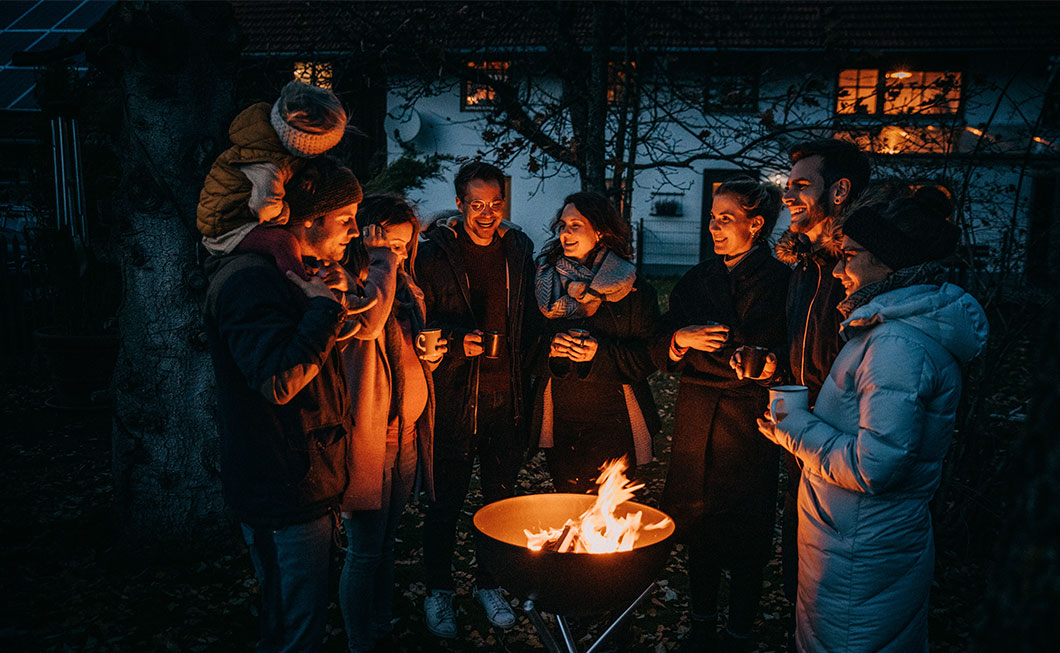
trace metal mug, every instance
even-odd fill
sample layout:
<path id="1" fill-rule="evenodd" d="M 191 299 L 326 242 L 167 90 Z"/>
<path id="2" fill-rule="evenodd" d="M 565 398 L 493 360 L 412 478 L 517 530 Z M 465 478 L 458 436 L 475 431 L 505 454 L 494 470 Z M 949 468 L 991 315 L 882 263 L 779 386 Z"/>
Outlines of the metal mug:
<path id="1" fill-rule="evenodd" d="M 482 336 L 482 344 L 485 357 L 491 359 L 495 359 L 501 356 L 504 338 L 504 334 L 499 331 L 485 331 Z"/>

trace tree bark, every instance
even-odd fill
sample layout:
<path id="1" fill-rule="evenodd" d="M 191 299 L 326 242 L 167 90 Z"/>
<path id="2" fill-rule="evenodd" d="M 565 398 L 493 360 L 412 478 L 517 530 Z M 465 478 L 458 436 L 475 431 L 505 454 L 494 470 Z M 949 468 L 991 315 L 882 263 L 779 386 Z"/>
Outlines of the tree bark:
<path id="1" fill-rule="evenodd" d="M 194 542 L 219 531 L 225 523 L 219 477 L 219 439 L 213 415 L 215 407 L 214 379 L 201 324 L 201 307 L 206 280 L 196 259 L 195 209 L 204 177 L 214 157 L 227 146 L 227 119 L 233 115 L 235 70 L 240 46 L 231 10 L 225 3 L 136 3 L 120 3 L 109 16 L 109 43 L 99 51 L 101 70 L 116 77 L 123 95 L 119 145 L 123 172 L 113 204 L 121 223 L 119 248 L 124 282 L 124 301 L 119 316 L 122 344 L 113 382 L 115 405 L 112 453 L 117 514 L 123 542 L 136 547 L 167 542 L 179 544 Z"/>

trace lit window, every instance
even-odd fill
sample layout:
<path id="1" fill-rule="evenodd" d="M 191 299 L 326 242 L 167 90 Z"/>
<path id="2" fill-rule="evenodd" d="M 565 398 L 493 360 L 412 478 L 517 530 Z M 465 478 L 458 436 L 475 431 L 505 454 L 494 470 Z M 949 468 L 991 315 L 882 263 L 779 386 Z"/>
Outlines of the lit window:
<path id="1" fill-rule="evenodd" d="M 902 69 L 889 70 L 880 75 L 880 69 L 847 69 L 839 71 L 836 112 L 840 114 L 889 115 L 912 115 L 955 114 L 959 110 L 961 95 L 961 73 L 950 71 L 918 71 Z"/>
<path id="2" fill-rule="evenodd" d="M 953 152 L 955 145 L 955 133 L 952 128 L 933 125 L 886 125 L 873 129 L 863 129 L 855 131 L 842 131 L 836 133 L 836 137 L 856 143 L 861 150 L 890 155 L 901 154 L 936 154 Z"/>
<path id="3" fill-rule="evenodd" d="M 495 95 L 493 87 L 487 84 L 477 84 L 465 79 L 462 83 L 461 104 L 462 110 L 488 109 L 493 106 Z M 468 62 L 467 66 L 472 69 L 485 72 L 491 78 L 501 82 L 507 82 L 508 78 L 509 61 L 480 61 L 478 62 Z"/>
<path id="4" fill-rule="evenodd" d="M 295 62 L 293 76 L 296 80 L 326 89 L 332 89 L 333 68 L 331 62 Z"/>
<path id="5" fill-rule="evenodd" d="M 636 67 L 636 62 L 609 62 L 608 66 L 607 95 L 607 102 L 612 105 L 625 103 L 626 99 L 626 94 L 632 82 Z"/>

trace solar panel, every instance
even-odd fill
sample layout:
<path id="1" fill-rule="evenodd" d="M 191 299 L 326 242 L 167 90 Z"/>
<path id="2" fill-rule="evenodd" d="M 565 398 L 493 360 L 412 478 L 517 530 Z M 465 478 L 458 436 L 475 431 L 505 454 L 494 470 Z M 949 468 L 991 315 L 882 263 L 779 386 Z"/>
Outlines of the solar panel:
<path id="1" fill-rule="evenodd" d="M 35 82 L 34 71 L 26 69 L 9 69 L 5 70 L 0 70 L 0 107 L 5 108 L 18 99 L 25 93 L 34 86 Z"/>
<path id="2" fill-rule="evenodd" d="M 44 35 L 44 31 L 38 31 L 34 32 L 0 32 L 0 66 L 6 66 L 11 64 L 11 57 L 14 52 L 24 51 L 32 44 Z"/>
<path id="3" fill-rule="evenodd" d="M 28 11 L 37 4 L 36 0 L 13 0 L 11 1 L 0 2 L 0 25 L 8 26 Z"/>
<path id="4" fill-rule="evenodd" d="M 114 3 L 113 0 L 92 0 L 84 4 L 56 26 L 57 29 L 70 29 L 85 30 L 99 20 Z"/>
<path id="5" fill-rule="evenodd" d="M 54 0 L 39 3 L 28 13 L 13 24 L 9 25 L 9 29 L 50 29 L 54 27 L 82 4 L 80 0 L 69 1 L 63 0 Z"/>

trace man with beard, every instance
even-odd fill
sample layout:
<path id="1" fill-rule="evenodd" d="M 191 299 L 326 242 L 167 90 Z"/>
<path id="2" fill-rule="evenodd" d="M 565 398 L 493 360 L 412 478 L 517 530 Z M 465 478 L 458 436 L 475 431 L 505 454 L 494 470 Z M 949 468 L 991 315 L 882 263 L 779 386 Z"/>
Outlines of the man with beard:
<path id="1" fill-rule="evenodd" d="M 811 408 L 841 347 L 839 332 L 841 316 L 836 307 L 845 297 L 844 287 L 831 273 L 840 255 L 840 236 L 836 233 L 843 217 L 868 184 L 870 175 L 870 159 L 851 142 L 831 139 L 819 139 L 798 144 L 789 151 L 792 165 L 783 200 L 791 215 L 791 224 L 776 246 L 777 259 L 795 267 L 789 285 L 786 309 L 790 378 L 784 380 L 808 387 Z M 796 458 L 788 452 L 785 457 L 788 482 L 786 487 L 782 521 L 782 557 L 785 594 L 794 607 L 797 590 L 797 500 L 801 469 Z M 776 359 L 771 355 L 759 379 L 771 379 L 776 373 Z M 789 650 L 794 651 L 794 617 L 793 613 L 788 628 Z"/>
<path id="2" fill-rule="evenodd" d="M 451 571 L 457 524 L 468 492 L 475 458 L 479 459 L 483 502 L 488 503 L 512 496 L 526 446 L 523 401 L 524 376 L 520 358 L 524 348 L 524 314 L 530 320 L 535 313 L 533 242 L 515 226 L 503 221 L 505 177 L 497 167 L 474 160 L 460 168 L 455 179 L 457 217 L 439 221 L 426 230 L 415 266 L 416 278 L 424 292 L 428 325 L 440 328 L 450 343 L 449 353 L 434 374 L 436 405 L 433 459 L 435 499 L 428 507 L 424 528 L 424 559 L 427 593 L 424 605 L 427 629 L 438 637 L 453 638 L 458 634 L 453 606 L 454 584 Z M 497 581 L 481 565 L 475 571 L 476 595 L 492 625 L 508 629 L 516 619 Z"/>

